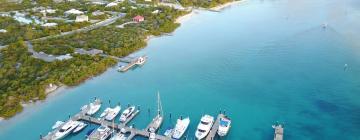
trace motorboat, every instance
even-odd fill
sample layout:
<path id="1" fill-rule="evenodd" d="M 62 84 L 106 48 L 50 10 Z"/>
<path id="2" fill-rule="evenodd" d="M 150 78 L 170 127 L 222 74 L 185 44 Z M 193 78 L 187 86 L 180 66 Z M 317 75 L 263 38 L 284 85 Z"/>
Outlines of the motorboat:
<path id="1" fill-rule="evenodd" d="M 190 118 L 188 117 L 184 119 L 177 119 L 177 122 L 174 129 L 173 133 L 172 138 L 176 139 L 180 139 L 183 135 L 187 129 L 190 123 Z"/>
<path id="2" fill-rule="evenodd" d="M 283 140 L 283 136 L 284 130 L 283 125 L 279 124 L 278 124 L 271 126 L 275 129 L 274 136 L 274 140 Z"/>
<path id="3" fill-rule="evenodd" d="M 106 116 L 109 112 L 111 109 L 112 108 L 107 108 L 104 110 L 105 111 L 101 113 L 100 118 L 102 118 Z"/>
<path id="4" fill-rule="evenodd" d="M 221 119 L 220 117 L 219 127 L 217 132 L 219 136 L 223 136 L 227 135 L 228 132 L 231 126 L 231 119 L 227 117 L 222 117 Z"/>
<path id="5" fill-rule="evenodd" d="M 65 137 L 73 131 L 79 124 L 79 122 L 77 121 L 70 120 L 68 121 L 57 131 L 56 132 L 54 135 L 53 139 L 56 140 L 61 139 Z"/>
<path id="6" fill-rule="evenodd" d="M 105 117 L 105 120 L 112 121 L 119 113 L 121 109 L 122 108 L 118 105 L 115 107 L 110 109 Z"/>
<path id="7" fill-rule="evenodd" d="M 135 106 L 132 106 L 124 110 L 120 117 L 120 121 L 123 122 L 125 122 L 135 111 Z"/>
<path id="8" fill-rule="evenodd" d="M 86 113 L 88 115 L 93 115 L 94 114 L 100 109 L 101 105 L 101 100 L 100 99 L 96 99 L 96 100 L 88 105 L 87 109 L 88 109 Z"/>
<path id="9" fill-rule="evenodd" d="M 214 122 L 214 117 L 209 115 L 205 115 L 203 116 L 202 117 L 200 123 L 198 125 L 195 135 L 196 138 L 200 140 L 201 139 L 205 138 L 208 134 L 209 133 L 212 126 Z"/>
<path id="10" fill-rule="evenodd" d="M 101 126 L 94 131 L 88 136 L 88 140 L 106 140 L 112 133 L 113 132 L 109 127 L 105 126 L 101 125 L 103 126 Z"/>
<path id="11" fill-rule="evenodd" d="M 79 125 L 74 129 L 73 133 L 77 133 L 84 129 L 88 124 L 87 124 L 83 122 L 79 122 Z"/>
<path id="12" fill-rule="evenodd" d="M 63 124 L 65 123 L 62 121 L 57 121 L 52 127 L 52 129 L 56 129 L 57 128 Z"/>

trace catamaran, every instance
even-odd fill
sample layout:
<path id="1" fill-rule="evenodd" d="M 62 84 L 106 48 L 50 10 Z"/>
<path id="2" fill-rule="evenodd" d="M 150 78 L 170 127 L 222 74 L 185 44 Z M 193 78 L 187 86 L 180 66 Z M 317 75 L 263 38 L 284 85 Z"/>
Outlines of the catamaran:
<path id="1" fill-rule="evenodd" d="M 214 117 L 209 115 L 205 115 L 203 116 L 202 117 L 200 123 L 199 123 L 195 134 L 196 138 L 200 140 L 201 139 L 205 138 L 208 134 L 214 122 Z"/>
<path id="2" fill-rule="evenodd" d="M 88 140 L 105 140 L 111 135 L 113 131 L 111 131 L 111 129 L 109 127 L 105 126 L 101 125 L 103 126 L 101 126 L 90 134 L 87 139 Z"/>
<path id="3" fill-rule="evenodd" d="M 120 117 L 120 121 L 123 122 L 125 122 L 135 111 L 135 106 L 132 106 L 124 110 Z"/>
<path id="4" fill-rule="evenodd" d="M 172 138 L 176 139 L 180 139 L 183 135 L 187 129 L 190 123 L 190 120 L 188 116 L 187 118 L 183 119 L 177 119 L 177 122 L 174 129 L 173 133 Z"/>
<path id="5" fill-rule="evenodd" d="M 219 136 L 223 136 L 227 135 L 228 132 L 231 126 L 231 119 L 227 117 L 222 117 L 221 119 L 220 117 L 219 127 L 217 132 Z"/>
<path id="6" fill-rule="evenodd" d="M 61 139 L 65 137 L 73 131 L 79 124 L 79 122 L 77 121 L 70 120 L 64 124 L 55 134 L 53 138 L 55 140 Z"/>
<path id="7" fill-rule="evenodd" d="M 87 108 L 88 109 L 86 113 L 88 115 L 93 115 L 94 114 L 100 109 L 101 105 L 101 100 L 100 99 L 96 99 L 94 102 L 89 104 Z"/>
<path id="8" fill-rule="evenodd" d="M 84 129 L 87 125 L 87 124 L 83 122 L 79 122 L 79 125 L 74 129 L 73 133 L 77 133 Z"/>
<path id="9" fill-rule="evenodd" d="M 106 116 L 105 115 L 105 120 L 112 121 L 119 113 L 121 109 L 122 108 L 118 105 L 115 107 L 110 109 Z"/>

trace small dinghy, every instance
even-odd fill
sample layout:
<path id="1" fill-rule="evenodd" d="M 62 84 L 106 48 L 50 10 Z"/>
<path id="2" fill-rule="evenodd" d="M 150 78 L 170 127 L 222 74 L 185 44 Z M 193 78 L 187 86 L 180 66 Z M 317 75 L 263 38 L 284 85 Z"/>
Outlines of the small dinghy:
<path id="1" fill-rule="evenodd" d="M 87 125 L 86 123 L 82 122 L 80 122 L 78 126 L 74 129 L 73 133 L 77 133 L 84 129 Z"/>

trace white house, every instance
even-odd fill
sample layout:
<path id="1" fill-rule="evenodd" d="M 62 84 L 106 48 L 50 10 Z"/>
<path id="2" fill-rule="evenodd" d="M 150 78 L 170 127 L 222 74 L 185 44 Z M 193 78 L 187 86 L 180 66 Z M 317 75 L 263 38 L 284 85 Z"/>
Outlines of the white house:
<path id="1" fill-rule="evenodd" d="M 78 15 L 80 16 L 76 16 L 76 18 L 75 22 L 84 22 L 88 21 L 88 16 L 84 15 Z"/>
<path id="2" fill-rule="evenodd" d="M 161 11 L 158 10 L 155 10 L 151 13 L 153 14 L 157 14 Z"/>
<path id="3" fill-rule="evenodd" d="M 146 2 L 152 2 L 152 0 L 143 0 Z"/>
<path id="4" fill-rule="evenodd" d="M 68 15 L 72 14 L 77 15 L 81 15 L 85 13 L 79 10 L 73 9 L 70 10 L 66 11 L 65 14 Z"/>
<path id="5" fill-rule="evenodd" d="M 0 29 L 0 33 L 6 33 L 7 31 L 8 30 L 2 29 Z"/>
<path id="6" fill-rule="evenodd" d="M 105 13 L 98 10 L 91 13 L 93 14 L 91 15 L 95 16 L 99 16 L 104 14 Z"/>
<path id="7" fill-rule="evenodd" d="M 47 10 L 42 10 L 39 12 L 45 14 L 46 13 L 53 14 L 57 11 L 53 9 L 45 9 Z"/>
<path id="8" fill-rule="evenodd" d="M 56 23 L 46 23 L 41 25 L 43 27 L 53 27 L 59 25 Z"/>

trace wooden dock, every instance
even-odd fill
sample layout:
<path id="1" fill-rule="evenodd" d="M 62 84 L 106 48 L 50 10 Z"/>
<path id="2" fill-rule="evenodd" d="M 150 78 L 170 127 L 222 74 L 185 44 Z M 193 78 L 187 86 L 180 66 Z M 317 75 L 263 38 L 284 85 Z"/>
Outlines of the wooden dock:
<path id="1" fill-rule="evenodd" d="M 217 120 L 216 118 L 215 122 L 212 127 L 209 133 L 206 138 L 206 140 L 214 140 L 217 134 L 218 129 L 220 124 L 220 119 L 226 116 L 224 114 L 220 114 L 217 116 Z"/>
<path id="2" fill-rule="evenodd" d="M 141 59 L 141 57 L 146 59 L 146 56 L 143 56 L 135 58 L 130 57 L 119 59 L 120 62 L 123 62 L 128 64 L 124 66 L 119 68 L 120 73 L 121 72 L 125 72 L 132 68 L 132 67 L 136 66 L 139 60 L 140 57 Z"/>

